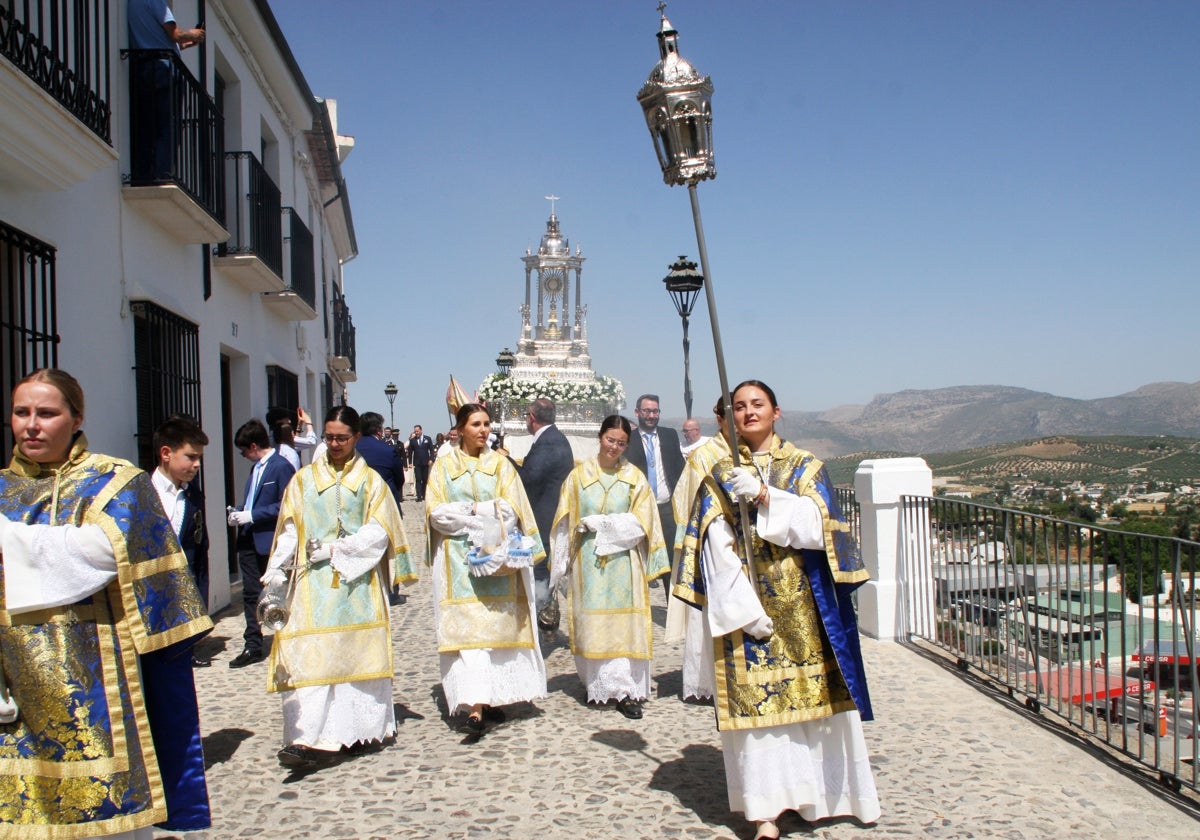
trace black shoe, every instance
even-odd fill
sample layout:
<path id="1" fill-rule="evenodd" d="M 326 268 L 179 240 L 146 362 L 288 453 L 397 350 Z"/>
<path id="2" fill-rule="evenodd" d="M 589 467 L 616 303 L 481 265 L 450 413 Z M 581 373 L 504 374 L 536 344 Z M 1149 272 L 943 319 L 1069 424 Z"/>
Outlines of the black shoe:
<path id="1" fill-rule="evenodd" d="M 462 724 L 459 725 L 458 730 L 461 734 L 472 736 L 482 735 L 485 728 L 485 723 L 482 716 L 478 717 L 473 715 L 469 715 Z"/>
<path id="2" fill-rule="evenodd" d="M 617 701 L 616 706 L 618 710 L 627 718 L 633 720 L 640 720 L 643 716 L 643 711 L 639 701 L 628 698 L 622 698 Z"/>
<path id="3" fill-rule="evenodd" d="M 282 749 L 276 754 L 281 765 L 295 769 L 313 769 L 334 764 L 339 756 L 338 752 L 317 749 L 299 745 L 292 745 Z"/>
<path id="4" fill-rule="evenodd" d="M 260 651 L 243 650 L 239 655 L 229 662 L 229 668 L 241 668 L 260 661 L 264 658 L 264 654 Z"/>
<path id="5" fill-rule="evenodd" d="M 194 655 L 191 658 L 191 663 L 194 668 L 199 668 L 210 667 L 212 663 L 210 659 L 204 658 Z"/>

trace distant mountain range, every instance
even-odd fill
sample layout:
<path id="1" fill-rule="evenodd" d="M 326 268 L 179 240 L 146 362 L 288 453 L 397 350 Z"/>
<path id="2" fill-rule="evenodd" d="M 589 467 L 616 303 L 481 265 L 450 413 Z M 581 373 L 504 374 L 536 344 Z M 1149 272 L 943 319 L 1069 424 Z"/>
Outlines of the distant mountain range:
<path id="1" fill-rule="evenodd" d="M 909 390 L 878 396 L 865 406 L 843 406 L 823 412 L 785 412 L 777 427 L 782 437 L 825 458 L 859 452 L 887 452 L 922 454 L 970 449 L 996 444 L 1061 435 L 1087 436 L 1110 435 L 1164 435 L 1200 438 L 1200 383 L 1167 382 L 1150 384 L 1119 396 L 1089 400 L 1072 399 L 1008 386 L 962 386 L 928 390 Z"/>

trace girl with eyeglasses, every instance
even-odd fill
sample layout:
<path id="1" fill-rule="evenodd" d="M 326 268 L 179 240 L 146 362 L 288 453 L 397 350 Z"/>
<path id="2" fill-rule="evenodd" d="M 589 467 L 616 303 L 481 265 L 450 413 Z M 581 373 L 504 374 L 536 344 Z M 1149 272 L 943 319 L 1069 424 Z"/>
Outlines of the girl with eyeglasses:
<path id="1" fill-rule="evenodd" d="M 643 473 L 623 457 L 633 429 L 628 419 L 612 414 L 601 423 L 598 454 L 575 468 L 563 483 L 551 533 L 552 558 L 551 591 L 555 590 L 563 579 L 567 579 L 569 634 L 578 674 L 587 689 L 588 703 L 605 704 L 615 701 L 617 709 L 630 720 L 642 718 L 642 702 L 649 697 L 652 654 L 652 626 L 648 582 L 671 571 L 654 495 Z"/>

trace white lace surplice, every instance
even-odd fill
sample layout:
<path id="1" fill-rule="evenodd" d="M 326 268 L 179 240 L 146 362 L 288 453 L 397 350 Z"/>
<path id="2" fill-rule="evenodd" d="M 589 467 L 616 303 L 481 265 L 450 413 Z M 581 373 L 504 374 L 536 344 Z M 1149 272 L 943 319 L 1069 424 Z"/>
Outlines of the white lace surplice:
<path id="1" fill-rule="evenodd" d="M 379 741 L 395 734 L 395 724 L 391 678 L 380 678 L 346 683 L 305 687 L 281 693 L 284 725 L 284 743 L 301 745 L 326 750 L 335 750 L 361 742 Z"/>
<path id="2" fill-rule="evenodd" d="M 642 700 L 649 698 L 651 685 L 649 660 L 624 657 L 605 659 L 588 659 L 581 656 L 574 656 L 575 662 L 581 681 L 586 685 L 588 702 L 605 703 L 611 700 L 627 699 Z"/>

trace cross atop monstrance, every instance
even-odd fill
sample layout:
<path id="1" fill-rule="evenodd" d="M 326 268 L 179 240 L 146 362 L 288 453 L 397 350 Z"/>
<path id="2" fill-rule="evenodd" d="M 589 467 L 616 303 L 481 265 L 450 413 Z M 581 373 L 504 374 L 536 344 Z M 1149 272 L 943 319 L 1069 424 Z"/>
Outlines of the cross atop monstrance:
<path id="1" fill-rule="evenodd" d="M 560 198 L 555 195 L 549 195 L 544 197 L 547 200 L 551 202 L 551 216 L 553 217 L 555 214 L 555 202 Z"/>

